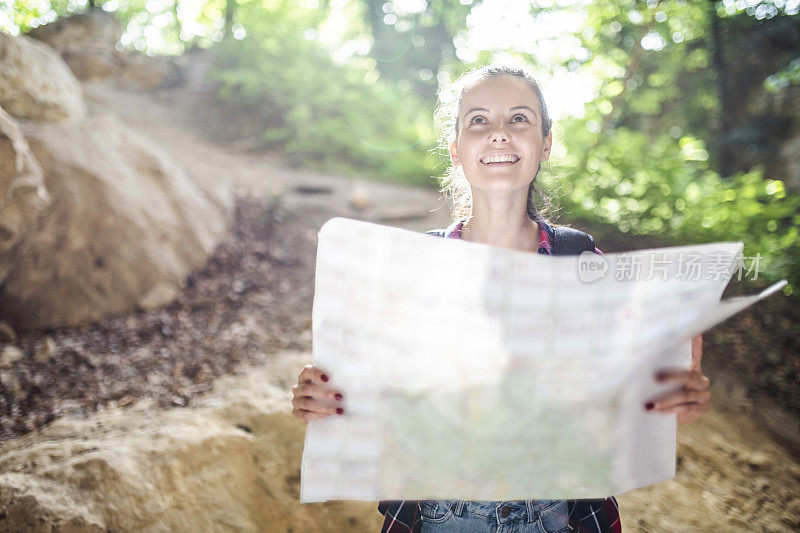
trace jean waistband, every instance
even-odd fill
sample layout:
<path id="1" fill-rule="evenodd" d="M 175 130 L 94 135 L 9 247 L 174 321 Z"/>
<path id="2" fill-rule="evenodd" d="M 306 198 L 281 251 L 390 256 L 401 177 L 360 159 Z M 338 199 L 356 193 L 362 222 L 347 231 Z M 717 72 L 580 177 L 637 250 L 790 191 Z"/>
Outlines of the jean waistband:
<path id="1" fill-rule="evenodd" d="M 538 513 L 558 503 L 561 500 L 527 500 L 505 501 L 474 501 L 452 500 L 451 507 L 455 515 L 462 516 L 466 513 L 495 518 L 499 524 L 524 519 L 526 523 L 536 521 Z"/>

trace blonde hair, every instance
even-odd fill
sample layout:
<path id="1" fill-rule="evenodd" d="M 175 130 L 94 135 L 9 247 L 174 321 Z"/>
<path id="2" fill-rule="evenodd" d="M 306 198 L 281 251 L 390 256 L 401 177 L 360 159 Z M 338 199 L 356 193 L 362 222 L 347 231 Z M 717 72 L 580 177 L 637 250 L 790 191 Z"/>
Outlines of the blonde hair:
<path id="1" fill-rule="evenodd" d="M 541 124 L 542 132 L 545 137 L 551 132 L 552 122 L 540 86 L 532 74 L 526 68 L 502 65 L 492 65 L 467 70 L 453 82 L 442 87 L 438 93 L 438 102 L 434 114 L 434 121 L 438 139 L 438 148 L 448 160 L 450 142 L 458 139 L 459 125 L 459 117 L 463 96 L 467 90 L 484 79 L 505 76 L 513 76 L 521 79 L 529 85 L 536 95 L 540 105 L 542 117 Z M 442 179 L 440 190 L 451 202 L 451 222 L 470 219 L 472 213 L 472 198 L 470 186 L 460 166 L 454 166 L 450 161 Z M 542 218 L 549 213 L 552 206 L 552 199 L 543 193 L 536 184 L 541 168 L 541 162 L 530 184 L 526 208 L 527 215 L 532 220 L 538 217 Z M 542 206 L 537 209 L 536 204 L 537 198 Z"/>

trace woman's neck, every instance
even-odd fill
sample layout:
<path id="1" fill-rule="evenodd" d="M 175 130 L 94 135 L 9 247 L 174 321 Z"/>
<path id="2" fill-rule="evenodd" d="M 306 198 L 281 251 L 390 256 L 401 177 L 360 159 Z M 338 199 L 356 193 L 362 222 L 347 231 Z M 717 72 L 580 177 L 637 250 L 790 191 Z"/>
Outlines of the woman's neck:
<path id="1" fill-rule="evenodd" d="M 462 227 L 461 238 L 466 241 L 493 245 L 505 248 L 523 251 L 536 251 L 539 244 L 538 224 L 530 219 L 524 209 L 511 206 L 496 206 L 493 210 L 487 206 L 473 205 L 473 215 Z"/>

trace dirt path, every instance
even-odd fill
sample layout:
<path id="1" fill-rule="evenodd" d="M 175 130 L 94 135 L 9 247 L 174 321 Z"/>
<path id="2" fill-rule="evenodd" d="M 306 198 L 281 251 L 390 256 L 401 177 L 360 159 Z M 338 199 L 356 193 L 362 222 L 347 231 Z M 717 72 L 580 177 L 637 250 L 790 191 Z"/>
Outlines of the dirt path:
<path id="1" fill-rule="evenodd" d="M 197 403 L 219 378 L 244 364 L 258 366 L 282 349 L 310 353 L 310 326 L 316 232 L 332 216 L 344 216 L 420 230 L 443 226 L 447 220 L 446 205 L 431 191 L 323 175 L 285 167 L 276 155 L 250 155 L 210 141 L 186 128 L 192 122 L 183 95 L 164 93 L 157 97 L 97 84 L 86 87 L 91 108 L 120 114 L 130 126 L 149 133 L 153 142 L 165 147 L 200 181 L 232 180 L 240 198 L 231 237 L 222 243 L 203 269 L 189 276 L 178 300 L 163 310 L 114 318 L 89 327 L 61 329 L 24 336 L 19 343 L 27 357 L 8 370 L 13 387 L 5 386 L 0 403 L 0 440 L 13 439 L 40 428 L 58 417 L 85 415 L 153 400 L 159 407 L 179 409 Z M 678 475 L 674 480 L 619 496 L 625 531 L 796 531 L 800 526 L 800 463 L 745 411 L 739 413 L 728 388 L 716 387 L 712 412 L 697 423 L 679 428 Z M 380 521 L 372 504 L 363 504 L 358 525 Z M 33 353 L 46 348 L 55 352 L 49 363 L 37 363 Z M 314 514 L 315 506 L 298 507 Z M 332 532 L 323 521 L 318 528 Z"/>
<path id="2" fill-rule="evenodd" d="M 774 442 L 771 435 L 749 417 L 712 409 L 705 417 L 695 423 L 679 427 L 677 475 L 675 479 L 618 496 L 625 531 L 651 532 L 656 531 L 742 531 L 797 531 L 800 520 L 800 464 L 786 449 Z"/>

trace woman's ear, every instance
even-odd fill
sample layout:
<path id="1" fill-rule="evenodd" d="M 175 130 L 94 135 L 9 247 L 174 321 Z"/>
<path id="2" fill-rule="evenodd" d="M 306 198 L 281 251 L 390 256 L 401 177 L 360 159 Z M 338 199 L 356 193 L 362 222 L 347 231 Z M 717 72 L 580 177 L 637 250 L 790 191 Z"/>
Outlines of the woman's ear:
<path id="1" fill-rule="evenodd" d="M 449 146 L 449 150 L 452 163 L 455 166 L 461 166 L 460 159 L 457 152 L 457 145 L 455 141 L 451 139 Z"/>
<path id="2" fill-rule="evenodd" d="M 549 159 L 552 146 L 552 129 L 545 138 L 543 148 L 542 154 L 541 161 L 548 161 Z"/>

